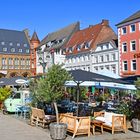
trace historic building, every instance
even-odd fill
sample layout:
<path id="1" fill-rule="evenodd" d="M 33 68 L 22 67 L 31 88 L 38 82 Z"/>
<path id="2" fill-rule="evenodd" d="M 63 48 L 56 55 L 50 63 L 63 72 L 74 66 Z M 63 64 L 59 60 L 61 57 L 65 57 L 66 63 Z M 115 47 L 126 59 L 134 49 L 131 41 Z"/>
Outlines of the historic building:
<path id="1" fill-rule="evenodd" d="M 14 30 L 0 29 L 0 70 L 1 76 L 11 77 L 16 76 L 22 76 L 26 77 L 31 75 L 30 68 L 30 43 L 28 37 L 27 31 L 18 31 Z"/>
<path id="2" fill-rule="evenodd" d="M 80 69 L 89 71 L 96 72 L 100 70 L 106 69 L 111 71 L 115 73 L 116 74 L 118 74 L 118 54 L 117 41 L 117 37 L 115 33 L 109 25 L 109 21 L 107 20 L 102 20 L 102 22 L 98 24 L 94 25 L 90 25 L 88 28 L 75 32 L 70 39 L 63 49 L 63 51 L 66 55 L 66 61 L 65 66 L 67 70 L 69 70 Z"/>
<path id="3" fill-rule="evenodd" d="M 40 41 L 38 37 L 36 32 L 34 32 L 30 41 L 30 61 L 31 71 L 32 75 L 36 75 L 36 50 L 40 43 Z"/>
<path id="4" fill-rule="evenodd" d="M 118 29 L 118 37 L 119 55 L 119 66 L 120 72 L 119 72 L 121 76 L 125 76 L 140 75 L 140 10 L 129 17 L 122 21 L 116 25 Z"/>
<path id="5" fill-rule="evenodd" d="M 73 33 L 79 30 L 79 22 L 75 22 L 77 23 L 72 24 L 57 31 L 52 33 L 49 33 L 41 42 L 38 48 L 37 49 L 37 57 L 36 61 L 37 67 L 37 74 L 46 72 L 49 67 L 53 64 L 61 64 L 65 63 L 65 55 L 63 53 L 62 49 L 64 45 L 68 42 Z"/>

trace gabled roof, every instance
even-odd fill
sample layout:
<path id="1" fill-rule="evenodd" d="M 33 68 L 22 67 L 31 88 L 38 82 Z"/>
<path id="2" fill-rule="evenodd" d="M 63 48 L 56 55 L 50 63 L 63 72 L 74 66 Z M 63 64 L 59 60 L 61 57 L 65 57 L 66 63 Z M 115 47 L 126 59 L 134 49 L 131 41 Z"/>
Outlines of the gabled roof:
<path id="1" fill-rule="evenodd" d="M 115 25 L 118 26 L 125 23 L 135 20 L 140 18 L 140 10 L 138 11 L 124 20 L 117 24 Z"/>
<path id="2" fill-rule="evenodd" d="M 64 39 L 65 37 L 65 41 L 66 40 L 71 36 L 73 32 L 79 30 L 79 22 L 75 22 L 77 23 L 74 23 L 57 31 L 52 33 L 49 33 L 41 42 L 39 46 L 41 46 L 47 43 L 48 42 L 56 40 Z M 57 47 L 59 47 L 63 45 L 64 44 L 59 44 L 61 45 Z"/>
<path id="3" fill-rule="evenodd" d="M 66 53 L 67 55 L 70 54 L 70 55 L 74 53 L 74 54 L 78 53 L 78 54 L 83 52 L 87 52 L 92 49 L 95 49 L 96 47 L 96 45 L 103 43 L 109 42 L 115 40 L 113 39 L 117 39 L 117 35 L 115 33 L 111 28 L 109 25 L 109 24 L 108 20 L 102 20 L 102 22 L 98 24 L 94 25 L 91 26 L 91 25 L 87 28 L 76 32 L 74 33 L 68 42 L 64 47 L 66 49 Z M 68 48 L 71 48 L 72 46 L 73 51 L 71 53 L 67 52 Z M 84 47 L 87 42 L 89 45 L 89 47 L 85 49 Z M 77 51 L 77 48 L 80 44 L 81 48 L 80 51 Z"/>
<path id="4" fill-rule="evenodd" d="M 30 49 L 30 45 L 28 41 L 27 37 L 24 31 L 11 30 L 5 29 L 0 29 L 0 52 L 4 54 L 27 54 L 26 51 L 26 49 Z M 5 52 L 3 52 L 3 48 L 7 48 L 7 51 Z M 15 52 L 11 52 L 12 47 L 13 48 L 15 48 Z M 19 49 L 22 49 L 22 52 L 19 52 Z M 19 45 L 21 46 L 17 46 L 17 43 L 21 44 Z M 12 44 L 10 47 L 9 43 L 13 43 Z M 28 44 L 27 45 L 25 48 L 24 44 Z M 4 42 L 4 45 L 2 45 L 2 42 Z M 28 54 L 30 54 L 29 52 Z"/>
<path id="5" fill-rule="evenodd" d="M 71 47 L 77 45 L 79 45 L 85 42 L 88 42 L 92 40 L 93 42 L 95 40 L 102 27 L 101 24 L 96 24 L 98 25 L 91 26 L 85 29 L 78 31 L 75 33 L 73 35 L 69 41 L 66 45 L 65 47 Z"/>

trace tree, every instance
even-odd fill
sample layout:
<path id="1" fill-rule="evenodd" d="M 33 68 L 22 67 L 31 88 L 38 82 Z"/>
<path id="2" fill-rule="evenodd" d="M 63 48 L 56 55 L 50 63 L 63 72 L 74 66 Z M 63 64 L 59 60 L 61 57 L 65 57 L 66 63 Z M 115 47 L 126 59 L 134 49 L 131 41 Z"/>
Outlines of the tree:
<path id="1" fill-rule="evenodd" d="M 137 94 L 137 95 L 140 99 L 140 78 L 137 78 L 137 82 L 136 80 L 134 83 L 137 88 L 137 92 L 136 90 Z"/>
<path id="2" fill-rule="evenodd" d="M 11 93 L 11 89 L 7 87 L 2 88 L 1 86 L 0 91 L 0 109 L 3 102 Z"/>
<path id="3" fill-rule="evenodd" d="M 48 72 L 45 77 L 39 79 L 34 82 L 35 86 L 35 87 L 34 89 L 32 85 L 31 88 L 33 91 L 35 95 L 37 100 L 40 101 L 44 101 L 48 103 L 49 103 L 60 100 L 64 93 L 65 88 L 64 87 L 65 81 L 69 80 L 71 79 L 71 75 L 63 68 L 62 69 L 62 65 L 54 65 L 50 68 L 49 68 Z"/>

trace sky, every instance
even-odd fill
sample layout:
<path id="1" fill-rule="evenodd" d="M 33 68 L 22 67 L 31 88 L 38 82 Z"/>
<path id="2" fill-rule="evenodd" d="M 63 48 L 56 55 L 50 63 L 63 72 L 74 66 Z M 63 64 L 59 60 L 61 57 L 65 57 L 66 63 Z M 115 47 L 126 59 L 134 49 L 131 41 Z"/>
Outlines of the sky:
<path id="1" fill-rule="evenodd" d="M 78 21 L 80 21 L 80 25 L 81 29 L 87 28 L 90 25 L 94 25 L 100 23 L 102 19 L 108 19 L 111 27 L 113 28 L 116 33 L 117 33 L 117 29 L 115 25 L 136 12 L 140 9 L 140 0 L 0 0 L 0 28 L 2 29 L 6 29 L 19 30 L 21 31 L 27 28 L 29 29 L 29 32 L 32 37 L 33 32 L 36 31 L 40 40 L 41 40 L 49 33 L 54 32 L 62 28 Z"/>

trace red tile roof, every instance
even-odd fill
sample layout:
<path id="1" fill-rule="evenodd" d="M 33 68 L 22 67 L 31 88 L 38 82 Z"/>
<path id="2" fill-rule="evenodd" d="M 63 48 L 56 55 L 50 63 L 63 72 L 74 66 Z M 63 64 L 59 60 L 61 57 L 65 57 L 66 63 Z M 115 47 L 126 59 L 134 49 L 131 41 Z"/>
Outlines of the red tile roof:
<path id="1" fill-rule="evenodd" d="M 108 24 L 108 20 L 102 20 L 102 22 L 93 26 L 89 26 L 88 28 L 78 31 L 72 35 L 72 36 L 65 46 L 64 45 L 64 49 L 68 50 L 69 49 L 67 48 L 73 47 L 73 49 L 72 53 L 76 53 L 88 51 L 92 48 L 95 49 L 97 43 L 98 44 L 100 42 L 105 41 L 109 39 L 113 39 L 117 37 L 115 33 Z M 91 46 L 87 49 L 83 48 L 84 43 L 87 43 L 87 41 L 90 45 Z M 81 45 L 81 47 L 80 51 L 77 51 L 77 46 L 80 45 Z M 70 52 L 66 51 L 66 54 L 70 54 L 68 53 Z"/>

